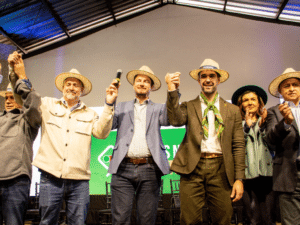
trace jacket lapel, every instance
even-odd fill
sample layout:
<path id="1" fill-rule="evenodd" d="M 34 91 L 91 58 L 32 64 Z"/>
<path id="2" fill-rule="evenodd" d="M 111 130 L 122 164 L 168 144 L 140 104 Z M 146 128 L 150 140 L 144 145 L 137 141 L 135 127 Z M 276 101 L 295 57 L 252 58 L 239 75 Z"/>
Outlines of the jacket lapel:
<path id="1" fill-rule="evenodd" d="M 134 105 L 135 99 L 132 101 L 128 102 L 129 116 L 132 123 L 133 125 L 134 123 Z"/>
<path id="2" fill-rule="evenodd" d="M 228 104 L 228 103 L 220 97 L 219 96 L 219 101 L 220 113 L 223 121 L 224 127 L 226 123 L 228 108 L 227 110 Z M 224 130 L 221 134 L 221 142 L 222 144 L 222 139 L 224 132 Z"/>
<path id="3" fill-rule="evenodd" d="M 154 104 L 150 99 L 147 106 L 146 115 L 146 131 L 147 133 L 150 123 L 153 113 L 154 108 Z"/>

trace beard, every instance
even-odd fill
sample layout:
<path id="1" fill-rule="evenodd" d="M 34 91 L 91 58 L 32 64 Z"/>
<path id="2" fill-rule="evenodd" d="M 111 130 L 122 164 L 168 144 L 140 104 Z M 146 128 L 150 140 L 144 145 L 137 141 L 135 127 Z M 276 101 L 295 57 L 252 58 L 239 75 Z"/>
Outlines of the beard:
<path id="1" fill-rule="evenodd" d="M 69 100 L 74 101 L 79 100 L 79 97 L 81 97 L 72 92 L 66 92 L 68 93 L 64 93 L 64 95 L 63 95 L 66 100 Z"/>

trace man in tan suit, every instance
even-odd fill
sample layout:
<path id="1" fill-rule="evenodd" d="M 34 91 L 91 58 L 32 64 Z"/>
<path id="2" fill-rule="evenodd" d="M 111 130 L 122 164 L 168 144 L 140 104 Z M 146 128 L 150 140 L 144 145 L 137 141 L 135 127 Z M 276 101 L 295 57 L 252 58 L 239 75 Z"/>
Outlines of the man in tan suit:
<path id="1" fill-rule="evenodd" d="M 210 59 L 205 59 L 200 68 L 190 72 L 191 77 L 199 82 L 202 90 L 199 96 L 193 100 L 179 104 L 179 94 L 178 89 L 180 82 L 180 73 L 167 74 L 165 79 L 168 85 L 168 95 L 167 104 L 169 121 L 174 126 L 186 125 L 186 134 L 172 163 L 171 170 L 181 175 L 180 186 L 181 212 L 181 224 L 201 224 L 202 220 L 202 209 L 206 201 L 209 208 L 213 224 L 229 225 L 232 214 L 232 202 L 238 201 L 243 196 L 243 184 L 245 165 L 245 155 L 244 138 L 241 115 L 238 108 L 219 97 L 217 90 L 217 86 L 221 83 L 227 80 L 229 76 L 228 72 L 219 69 L 219 64 Z"/>

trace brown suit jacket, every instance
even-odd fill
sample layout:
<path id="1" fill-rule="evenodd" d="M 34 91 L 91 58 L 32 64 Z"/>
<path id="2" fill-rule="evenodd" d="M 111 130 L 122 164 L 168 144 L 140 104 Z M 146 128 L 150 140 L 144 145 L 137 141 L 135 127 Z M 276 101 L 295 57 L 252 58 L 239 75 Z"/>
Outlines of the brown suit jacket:
<path id="1" fill-rule="evenodd" d="M 171 170 L 179 174 L 190 174 L 196 167 L 200 159 L 201 153 L 201 143 L 203 136 L 203 129 L 201 124 L 202 118 L 201 102 L 198 96 L 193 100 L 179 104 L 179 100 L 178 91 L 171 92 L 168 92 L 167 105 L 168 113 L 168 117 L 171 125 L 176 126 L 186 126 L 186 133 L 184 138 L 172 163 Z M 224 129 L 221 135 L 221 145 L 227 177 L 230 184 L 232 186 L 236 179 L 245 179 L 245 146 L 241 115 L 238 107 L 227 102 L 220 97 L 220 111 L 224 124 Z"/>

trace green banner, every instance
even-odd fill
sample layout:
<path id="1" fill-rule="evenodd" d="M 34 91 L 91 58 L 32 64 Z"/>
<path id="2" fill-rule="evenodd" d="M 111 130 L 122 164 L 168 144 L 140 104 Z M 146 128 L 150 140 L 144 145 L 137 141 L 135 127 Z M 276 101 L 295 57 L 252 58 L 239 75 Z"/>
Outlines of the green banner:
<path id="1" fill-rule="evenodd" d="M 105 194 L 106 191 L 105 184 L 106 181 L 111 182 L 111 174 L 106 173 L 108 170 L 110 157 L 112 154 L 116 139 L 117 131 L 111 131 L 110 135 L 104 140 L 100 140 L 93 137 L 92 136 L 91 156 L 91 171 L 90 190 L 90 194 Z M 166 152 L 169 162 L 172 162 L 182 140 L 184 136 L 185 132 L 185 128 L 173 128 L 169 129 L 161 129 L 161 133 L 163 142 L 166 148 Z M 163 176 L 163 181 L 164 193 L 170 193 L 170 179 L 175 180 L 181 179 L 178 174 L 172 173 L 167 175 Z"/>

